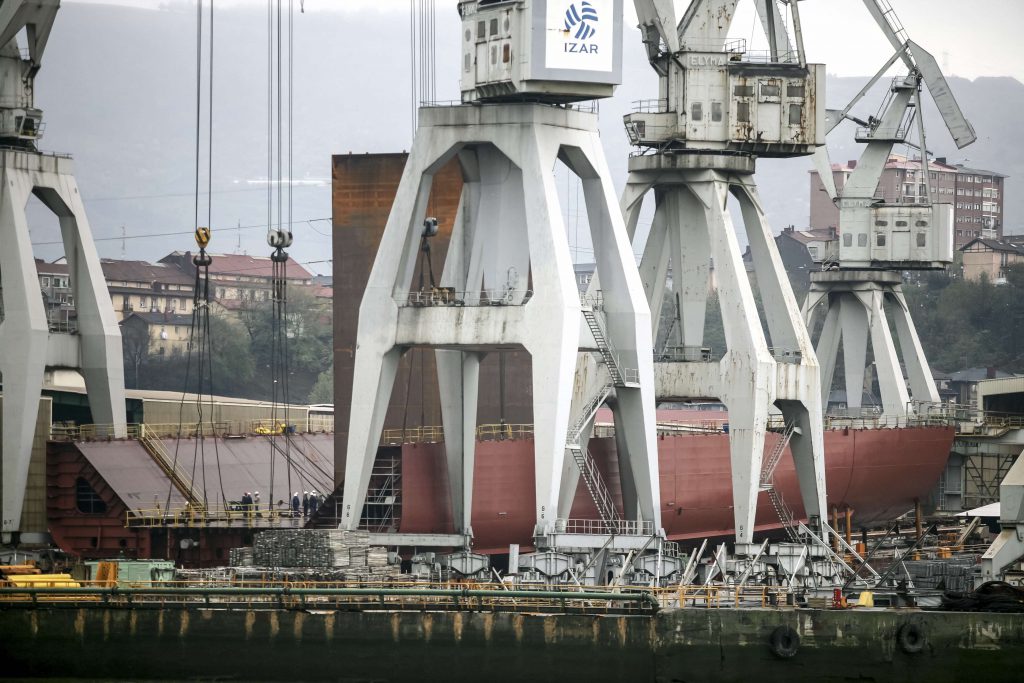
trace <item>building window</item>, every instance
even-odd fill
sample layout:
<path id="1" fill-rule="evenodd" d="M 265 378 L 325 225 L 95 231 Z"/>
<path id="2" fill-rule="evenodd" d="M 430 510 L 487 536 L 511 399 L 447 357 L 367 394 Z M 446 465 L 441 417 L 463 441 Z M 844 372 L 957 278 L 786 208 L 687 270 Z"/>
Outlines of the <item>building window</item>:
<path id="1" fill-rule="evenodd" d="M 867 233 L 858 233 L 858 247 L 867 247 Z"/>
<path id="2" fill-rule="evenodd" d="M 734 96 L 739 97 L 752 97 L 754 94 L 754 90 L 753 86 L 749 85 L 735 85 L 734 88 Z"/>
<path id="3" fill-rule="evenodd" d="M 798 104 L 789 104 L 789 125 L 800 125 L 802 120 L 802 105 Z"/>
<path id="4" fill-rule="evenodd" d="M 711 102 L 711 118 L 712 122 L 721 122 L 723 119 L 723 107 L 721 102 Z"/>
<path id="5" fill-rule="evenodd" d="M 886 237 L 885 233 L 876 233 L 876 247 L 884 247 L 886 244 Z"/>
<path id="6" fill-rule="evenodd" d="M 691 108 L 691 119 L 694 121 L 702 121 L 702 102 L 693 102 Z"/>
<path id="7" fill-rule="evenodd" d="M 922 248 L 926 246 L 927 234 L 924 232 L 918 232 L 917 235 L 917 246 Z"/>
<path id="8" fill-rule="evenodd" d="M 736 116 L 737 122 L 746 123 L 750 123 L 750 104 L 747 102 L 736 102 Z"/>
<path id="9" fill-rule="evenodd" d="M 107 510 L 107 505 L 87 481 L 83 478 L 79 477 L 76 481 L 76 506 L 78 511 L 85 514 L 104 514 Z"/>
<path id="10" fill-rule="evenodd" d="M 801 98 L 805 97 L 805 85 L 791 85 L 787 85 L 787 96 L 793 98 Z"/>
<path id="11" fill-rule="evenodd" d="M 42 288 L 43 287 L 49 287 L 51 282 L 51 281 L 49 277 L 42 277 L 40 280 Z"/>
<path id="12" fill-rule="evenodd" d="M 490 21 L 490 25 L 489 36 L 493 36 L 497 35 L 498 31 L 498 22 L 497 18 L 492 18 Z"/>
<path id="13" fill-rule="evenodd" d="M 140 298 L 140 308 L 142 309 L 146 309 L 147 305 L 147 297 L 143 296 L 141 297 Z"/>
<path id="14" fill-rule="evenodd" d="M 843 233 L 843 243 L 844 247 L 852 247 L 852 233 Z"/>

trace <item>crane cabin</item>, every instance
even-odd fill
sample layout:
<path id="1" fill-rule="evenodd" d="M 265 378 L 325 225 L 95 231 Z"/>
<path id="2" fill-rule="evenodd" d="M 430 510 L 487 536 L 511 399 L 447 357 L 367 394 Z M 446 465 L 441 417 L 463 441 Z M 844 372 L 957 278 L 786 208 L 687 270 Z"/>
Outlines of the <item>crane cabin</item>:
<path id="1" fill-rule="evenodd" d="M 558 104 L 611 97 L 621 81 L 622 63 L 622 0 L 474 0 L 460 3 L 458 7 L 462 20 L 461 91 L 463 103 L 529 101 Z"/>
<path id="2" fill-rule="evenodd" d="M 820 64 L 802 64 L 784 53 L 775 57 L 746 52 L 744 40 L 729 41 L 718 51 L 693 50 L 684 45 L 680 52 L 662 57 L 663 76 L 661 99 L 637 102 L 635 111 L 625 116 L 625 128 L 633 145 L 658 148 L 745 153 L 768 157 L 787 157 L 808 155 L 825 142 L 825 109 L 824 104 L 825 66 Z"/>

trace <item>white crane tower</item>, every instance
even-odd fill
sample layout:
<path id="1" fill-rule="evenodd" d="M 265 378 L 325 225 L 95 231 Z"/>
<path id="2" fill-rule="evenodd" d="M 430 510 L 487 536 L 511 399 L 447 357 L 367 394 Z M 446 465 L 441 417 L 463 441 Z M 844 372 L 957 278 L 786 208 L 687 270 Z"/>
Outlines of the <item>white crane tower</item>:
<path id="1" fill-rule="evenodd" d="M 4 542 L 13 541 L 20 528 L 30 458 L 45 367 L 55 366 L 81 369 L 86 383 L 94 422 L 109 425 L 109 436 L 122 437 L 126 435 L 123 368 L 120 334 L 69 157 L 39 152 L 35 146 L 42 133 L 42 111 L 34 106 L 34 83 L 59 5 L 59 0 L 3 0 L 0 4 L 0 228 L 4 246 L 0 253 L 3 300 L 3 321 L 0 325 L 0 366 L 3 382 L 2 493 L 2 530 Z M 59 220 L 77 314 L 77 330 L 51 330 L 40 292 L 25 208 L 31 194 L 36 196 Z"/>
<path id="2" fill-rule="evenodd" d="M 855 417 L 861 414 L 869 337 L 884 416 L 904 417 L 916 402 L 938 403 L 938 393 L 901 288 L 902 271 L 942 269 L 953 261 L 952 204 L 936 202 L 929 164 L 923 113 L 923 89 L 927 88 L 958 148 L 971 144 L 977 137 L 960 109 L 934 57 L 908 37 L 887 0 L 863 0 L 896 52 L 843 110 L 827 112 L 826 131 L 830 132 L 846 119 L 856 123 L 855 141 L 867 145 L 842 188 L 837 188 L 825 146 L 815 154 L 815 165 L 827 192 L 839 209 L 838 233 L 823 256 L 824 270 L 811 275 L 811 290 L 803 306 L 808 328 L 813 330 L 818 316 L 825 315 L 816 350 L 822 366 L 822 401 L 827 405 L 841 341 L 848 412 Z M 919 177 L 926 190 L 916 203 L 888 203 L 878 195 L 879 183 L 895 144 L 915 146 L 920 155 Z M 860 119 L 850 112 L 897 61 L 902 61 L 909 73 L 894 77 L 877 116 Z M 891 314 L 909 382 L 905 379 L 887 317 Z M 909 141 L 916 130 L 917 143 Z"/>
<path id="3" fill-rule="evenodd" d="M 634 240 L 643 197 L 653 190 L 656 207 L 640 270 L 652 312 L 661 311 L 671 261 L 671 292 L 677 312 L 668 345 L 655 372 L 659 398 L 717 397 L 728 406 L 735 528 L 738 552 L 744 553 L 752 539 L 759 491 L 766 491 L 783 522 L 792 522 L 771 481 L 774 470 L 787 442 L 793 452 L 805 513 L 819 520 L 826 506 L 819 376 L 817 360 L 770 231 L 753 178 L 756 157 L 810 156 L 824 141 L 824 66 L 805 63 L 797 2 L 788 3 L 791 36 L 783 6 L 775 0 L 754 1 L 769 50 L 763 53 L 750 52 L 744 40 L 727 40 L 738 0 L 693 0 L 678 23 L 672 0 L 635 0 L 649 61 L 659 77 L 659 99 L 644 102 L 624 120 L 630 139 L 641 150 L 629 159 L 629 180 L 621 202 L 630 234 Z M 709 267 L 713 260 L 727 347 L 724 357 L 717 363 L 704 343 L 705 314 L 709 292 Z M 765 313 L 769 339 L 765 336 L 727 203 L 730 192 L 739 203 Z M 775 448 L 764 454 L 771 406 L 781 411 L 785 425 Z M 660 320 L 654 315 L 655 335 Z"/>
<path id="4" fill-rule="evenodd" d="M 596 115 L 566 104 L 610 96 L 621 79 L 622 0 L 483 0 L 460 2 L 462 106 L 425 105 L 419 109 L 419 126 L 360 308 L 341 526 L 358 527 L 399 358 L 411 347 L 435 348 L 455 533 L 446 544 L 470 547 L 479 365 L 485 354 L 500 349 L 525 348 L 532 360 L 536 529 L 538 548 L 602 548 L 612 533 L 621 547 L 636 550 L 661 537 L 659 481 L 654 424 L 653 366 L 650 315 L 600 142 Z M 426 215 L 433 174 L 452 159 L 458 160 L 464 184 L 439 287 L 415 288 L 413 277 L 419 245 L 437 231 L 436 221 Z M 590 299 L 579 296 L 552 170 L 559 159 L 581 179 L 602 291 Z M 615 400 L 616 427 L 632 504 L 620 514 L 585 447 L 584 436 L 601 404 Z M 581 470 L 601 518 L 579 522 L 558 517 L 570 507 L 575 488 L 562 485 L 564 471 Z M 577 362 L 588 355 L 602 378 L 589 393 L 574 388 Z M 551 576 L 573 560 L 558 552 L 529 560 L 531 568 Z M 405 539 L 422 547 L 435 543 Z"/>

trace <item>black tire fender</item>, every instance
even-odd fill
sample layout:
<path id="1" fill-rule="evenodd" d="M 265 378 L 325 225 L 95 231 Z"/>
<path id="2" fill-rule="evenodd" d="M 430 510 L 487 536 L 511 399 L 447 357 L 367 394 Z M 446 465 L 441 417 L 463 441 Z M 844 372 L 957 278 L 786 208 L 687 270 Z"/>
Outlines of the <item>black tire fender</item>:
<path id="1" fill-rule="evenodd" d="M 925 643 L 925 638 L 924 633 L 921 627 L 911 622 L 906 622 L 899 627 L 896 634 L 897 643 L 902 651 L 908 654 L 915 654 L 919 653 L 924 649 Z"/>
<path id="2" fill-rule="evenodd" d="M 773 654 L 778 657 L 784 659 L 792 658 L 797 652 L 800 642 L 799 634 L 791 627 L 787 625 L 780 625 L 772 631 L 770 638 L 770 646 Z"/>

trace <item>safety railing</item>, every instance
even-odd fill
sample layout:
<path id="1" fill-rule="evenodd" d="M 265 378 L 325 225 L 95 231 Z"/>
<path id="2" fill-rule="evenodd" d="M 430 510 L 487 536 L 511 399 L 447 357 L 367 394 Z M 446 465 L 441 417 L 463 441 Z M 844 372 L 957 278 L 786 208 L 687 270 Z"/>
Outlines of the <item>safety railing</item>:
<path id="1" fill-rule="evenodd" d="M 774 56 L 770 50 L 756 50 L 754 51 L 744 51 L 738 61 L 750 63 L 769 64 L 791 64 L 798 63 L 800 59 L 800 55 L 798 51 L 794 50 L 786 51 L 778 51 Z"/>
<path id="2" fill-rule="evenodd" d="M 407 443 L 438 443 L 444 441 L 444 431 L 442 426 L 422 426 L 420 427 L 415 427 L 391 429 L 385 429 L 382 433 L 380 445 L 399 445 Z"/>
<path id="3" fill-rule="evenodd" d="M 777 347 L 769 347 L 769 351 L 775 360 L 781 363 L 800 364 L 803 358 L 801 350 L 797 349 Z"/>
<path id="4" fill-rule="evenodd" d="M 653 521 L 623 520 L 606 521 L 599 519 L 556 519 L 554 526 L 555 532 L 567 534 L 606 534 L 610 532 L 619 535 L 642 536 L 651 536 L 654 532 Z"/>
<path id="5" fill-rule="evenodd" d="M 151 604 L 163 607 L 209 605 L 224 609 L 293 609 L 418 611 L 426 609 L 500 611 L 585 611 L 589 613 L 655 612 L 660 608 L 659 598 L 651 590 L 556 587 L 545 586 L 534 589 L 523 587 L 513 589 L 497 584 L 452 584 L 432 585 L 424 583 L 402 584 L 398 582 L 378 585 L 358 584 L 282 584 L 258 586 L 162 582 L 147 586 L 113 587 L 108 584 L 46 587 L 0 587 L 0 601 L 10 608 L 16 605 L 33 606 L 41 602 L 98 603 L 105 605 L 128 605 Z"/>
<path id="6" fill-rule="evenodd" d="M 683 50 L 689 52 L 716 52 L 739 53 L 746 53 L 747 43 L 746 39 L 740 38 L 722 41 L 718 40 L 686 40 L 682 46 Z"/>
<path id="7" fill-rule="evenodd" d="M 496 289 L 467 292 L 441 287 L 420 291 L 411 291 L 396 297 L 396 302 L 403 307 L 471 307 L 524 305 L 533 297 L 533 290 Z"/>
<path id="8" fill-rule="evenodd" d="M 385 429 L 382 433 L 380 445 L 392 446 L 410 443 L 438 443 L 444 441 L 444 430 L 442 426 L 422 426 L 405 428 Z M 476 434 L 477 440 L 484 441 L 526 439 L 533 438 L 535 427 L 531 424 L 505 423 L 491 423 L 477 426 Z"/>
<path id="9" fill-rule="evenodd" d="M 77 334 L 79 330 L 78 321 L 76 320 L 48 320 L 48 330 L 50 333 L 71 334 Z"/>
<path id="10" fill-rule="evenodd" d="M 265 419 L 238 421 L 230 421 L 170 423 L 127 424 L 126 438 L 138 439 L 143 433 L 152 438 L 169 439 L 173 438 L 221 437 L 294 433 L 332 432 L 334 424 L 333 416 L 316 416 L 307 422 L 304 418 L 290 421 Z M 108 440 L 117 438 L 114 424 L 86 424 L 54 423 L 51 428 L 51 441 L 85 441 Z"/>
<path id="11" fill-rule="evenodd" d="M 655 362 L 710 362 L 714 360 L 713 351 L 712 347 L 698 346 L 666 346 L 660 351 L 655 352 L 654 356 Z"/>
<path id="12" fill-rule="evenodd" d="M 656 423 L 656 427 L 658 435 L 673 435 L 690 433 L 703 434 L 709 434 L 724 433 L 726 429 L 724 426 L 728 421 L 728 417 L 724 417 L 720 421 L 710 420 L 688 421 L 670 421 L 660 420 Z"/>
<path id="13" fill-rule="evenodd" d="M 783 588 L 765 586 L 685 585 L 673 588 L 657 589 L 655 592 L 662 607 L 669 608 L 764 608 L 785 604 L 787 592 Z"/>
<path id="14" fill-rule="evenodd" d="M 239 501 L 230 501 L 226 504 L 213 504 L 206 506 L 199 504 L 189 504 L 164 508 L 158 504 L 153 507 L 126 512 L 125 526 L 131 528 L 164 527 L 176 527 L 199 528 L 216 526 L 269 527 L 302 527 L 306 519 L 300 513 L 296 514 L 288 507 L 287 502 L 282 500 L 272 506 L 265 503 L 255 504 L 244 504 Z"/>
<path id="15" fill-rule="evenodd" d="M 632 102 L 632 113 L 664 113 L 668 111 L 668 99 L 643 99 Z"/>

